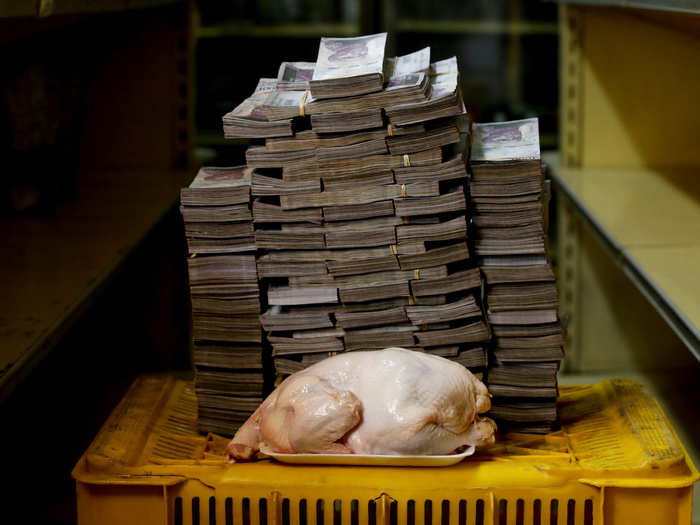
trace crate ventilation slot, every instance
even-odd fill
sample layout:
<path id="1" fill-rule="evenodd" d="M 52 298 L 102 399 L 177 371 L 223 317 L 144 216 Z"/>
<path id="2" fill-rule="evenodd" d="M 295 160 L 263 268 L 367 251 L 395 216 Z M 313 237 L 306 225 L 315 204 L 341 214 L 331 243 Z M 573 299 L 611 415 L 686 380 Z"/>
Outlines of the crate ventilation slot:
<path id="1" fill-rule="evenodd" d="M 270 521 L 267 498 L 251 499 L 216 498 L 212 496 L 204 504 L 198 496 L 191 499 L 190 512 L 183 510 L 183 498 L 176 498 L 174 504 L 174 525 L 217 525 L 217 515 L 219 519 L 218 525 L 360 525 L 360 503 L 357 499 L 347 500 L 300 499 L 296 502 L 284 497 L 280 503 L 278 522 Z M 425 525 L 449 525 L 454 522 L 453 512 L 457 516 L 457 525 L 486 525 L 486 512 L 484 499 L 451 501 L 447 499 L 398 502 L 392 500 L 387 507 L 387 512 L 383 522 L 378 521 L 378 506 L 375 500 L 366 501 L 366 525 L 414 525 L 421 522 Z M 519 525 L 593 525 L 593 503 L 591 499 L 581 500 L 535 499 L 530 501 L 499 499 L 494 509 L 494 523 L 500 525 L 514 524 Z M 257 505 L 256 519 L 251 512 L 251 505 Z M 403 519 L 399 519 L 399 505 L 403 505 Z M 583 505 L 583 513 L 578 508 L 579 520 L 576 513 L 578 505 Z M 326 505 L 331 505 L 331 512 L 326 512 Z M 422 515 L 422 520 L 415 518 Z"/>

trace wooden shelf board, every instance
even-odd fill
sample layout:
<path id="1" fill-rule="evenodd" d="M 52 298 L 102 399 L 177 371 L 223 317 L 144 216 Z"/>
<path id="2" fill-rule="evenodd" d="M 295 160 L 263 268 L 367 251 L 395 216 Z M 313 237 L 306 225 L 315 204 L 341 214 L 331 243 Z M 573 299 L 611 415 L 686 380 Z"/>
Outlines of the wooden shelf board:
<path id="1" fill-rule="evenodd" d="M 550 167 L 555 187 L 560 190 L 603 243 L 612 258 L 674 330 L 696 357 L 700 360 L 700 295 L 691 291 L 698 288 L 696 269 L 700 267 L 700 179 L 696 175 L 698 170 L 669 171 L 644 168 L 593 168 L 577 169 L 560 167 L 558 153 L 542 155 Z"/>
<path id="2" fill-rule="evenodd" d="M 343 37 L 359 35 L 360 29 L 357 24 L 345 23 L 300 23 L 273 25 L 257 25 L 253 23 L 231 23 L 212 26 L 201 26 L 196 28 L 196 38 L 246 37 L 258 37 L 319 38 L 323 36 L 338 36 Z"/>
<path id="3" fill-rule="evenodd" d="M 558 35 L 558 26 L 556 22 L 505 21 L 497 20 L 443 20 L 405 19 L 400 19 L 395 22 L 393 30 L 400 32 L 443 34 L 545 34 Z"/>
<path id="4" fill-rule="evenodd" d="M 0 310 L 0 401 L 39 363 L 61 336 L 94 300 L 133 250 L 159 220 L 177 201 L 179 188 L 188 183 L 189 173 L 163 170 L 131 170 L 116 172 L 99 172 L 82 174 L 78 200 L 59 205 L 55 217 L 24 217 L 0 222 L 6 253 L 12 256 L 0 258 L 0 287 L 4 295 Z"/>

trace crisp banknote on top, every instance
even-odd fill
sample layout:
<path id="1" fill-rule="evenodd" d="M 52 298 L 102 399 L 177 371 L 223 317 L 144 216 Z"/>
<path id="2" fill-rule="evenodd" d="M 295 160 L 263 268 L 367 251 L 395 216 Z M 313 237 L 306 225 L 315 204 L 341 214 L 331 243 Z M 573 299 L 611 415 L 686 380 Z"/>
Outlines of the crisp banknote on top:
<path id="1" fill-rule="evenodd" d="M 471 158 L 472 161 L 496 161 L 540 159 L 540 152 L 538 121 L 537 117 L 515 121 L 474 124 Z"/>
<path id="2" fill-rule="evenodd" d="M 313 74 L 312 80 L 316 81 L 370 74 L 383 74 L 384 55 L 387 33 L 378 34 L 347 38 L 335 38 L 323 37 L 320 43 L 318 56 Z"/>

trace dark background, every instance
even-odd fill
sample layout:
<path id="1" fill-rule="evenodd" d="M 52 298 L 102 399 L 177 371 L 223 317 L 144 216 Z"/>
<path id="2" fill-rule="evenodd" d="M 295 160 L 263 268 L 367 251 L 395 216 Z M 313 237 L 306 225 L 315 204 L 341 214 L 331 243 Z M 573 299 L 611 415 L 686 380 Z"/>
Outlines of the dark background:
<path id="1" fill-rule="evenodd" d="M 201 0 L 198 4 L 201 23 L 196 51 L 196 108 L 197 144 L 201 158 L 216 162 L 242 162 L 246 141 L 240 146 L 223 145 L 220 136 L 220 117 L 253 92 L 259 77 L 276 77 L 280 61 L 315 61 L 319 37 L 326 34 L 326 29 L 348 36 L 388 31 L 387 55 L 403 55 L 430 45 L 432 62 L 456 55 L 460 67 L 462 95 L 474 121 L 509 120 L 539 116 L 543 149 L 555 149 L 557 141 L 558 68 L 557 4 L 529 0 L 425 1 L 385 0 L 381 2 L 350 0 L 327 2 L 308 0 L 290 0 L 283 2 L 245 2 L 235 3 Z"/>

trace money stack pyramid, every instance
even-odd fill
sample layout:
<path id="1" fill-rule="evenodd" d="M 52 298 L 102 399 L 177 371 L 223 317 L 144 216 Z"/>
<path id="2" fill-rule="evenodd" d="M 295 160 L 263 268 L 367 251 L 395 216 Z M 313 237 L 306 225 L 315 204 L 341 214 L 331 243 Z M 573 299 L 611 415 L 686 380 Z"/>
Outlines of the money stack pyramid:
<path id="1" fill-rule="evenodd" d="M 192 310 L 194 343 L 195 385 L 197 393 L 200 431 L 230 434 L 255 410 L 262 400 L 263 386 L 262 332 L 259 319 L 260 300 L 255 261 L 255 244 L 250 203 L 251 169 L 240 166 L 221 168 L 207 167 L 200 170 L 190 186 L 181 190 L 181 212 L 184 220 L 189 255 L 188 268 Z"/>
<path id="2" fill-rule="evenodd" d="M 247 167 L 253 169 L 251 189 L 258 271 L 263 307 L 261 321 L 271 347 L 277 374 L 291 374 L 335 353 L 400 346 L 448 357 L 478 372 L 488 364 L 483 342 L 490 337 L 481 306 L 481 275 L 471 261 L 467 241 L 466 200 L 466 171 L 461 130 L 468 132 L 468 121 L 458 87 L 459 74 L 455 57 L 431 63 L 429 47 L 408 55 L 384 59 L 386 33 L 354 38 L 322 38 L 316 62 L 282 62 L 276 79 L 261 79 L 252 95 L 222 119 L 226 137 L 265 137 L 265 144 L 250 147 L 246 153 Z"/>
<path id="3" fill-rule="evenodd" d="M 556 420 L 557 372 L 564 356 L 562 330 L 557 314 L 558 300 L 555 278 L 548 260 L 545 247 L 546 227 L 545 214 L 548 191 L 543 179 L 540 157 L 538 119 L 525 119 L 520 121 L 474 124 L 471 157 L 470 207 L 475 252 L 486 282 L 485 293 L 487 316 L 493 335 L 487 380 L 488 389 L 493 394 L 491 416 L 498 422 L 500 431 L 512 430 L 541 433 L 549 431 Z"/>

